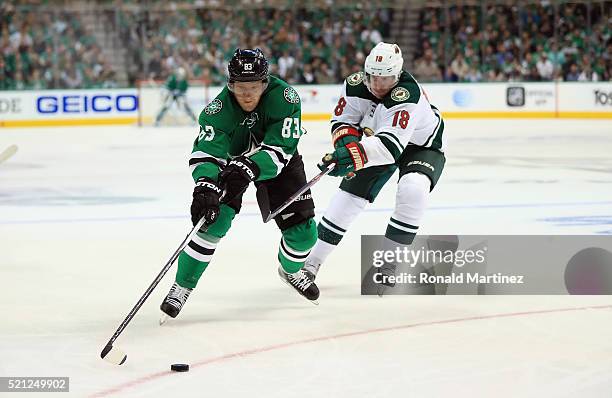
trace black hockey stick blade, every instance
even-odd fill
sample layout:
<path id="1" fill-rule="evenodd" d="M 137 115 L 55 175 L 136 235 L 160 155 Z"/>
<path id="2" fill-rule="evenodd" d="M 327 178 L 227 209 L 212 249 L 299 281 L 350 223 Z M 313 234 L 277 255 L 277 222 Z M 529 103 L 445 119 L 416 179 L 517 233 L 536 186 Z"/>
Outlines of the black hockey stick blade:
<path id="1" fill-rule="evenodd" d="M 262 217 L 263 222 L 266 223 L 271 213 L 270 206 L 268 191 L 266 187 L 261 185 L 257 188 L 256 195 L 257 201 L 259 206 Z"/>
<path id="2" fill-rule="evenodd" d="M 322 171 L 314 177 L 309 181 L 295 193 L 291 196 L 280 206 L 272 212 L 264 219 L 264 223 L 268 222 L 279 214 L 283 210 L 296 200 L 297 198 L 314 185 L 324 176 L 331 172 L 335 168 L 335 163 L 328 164 L 326 169 Z"/>

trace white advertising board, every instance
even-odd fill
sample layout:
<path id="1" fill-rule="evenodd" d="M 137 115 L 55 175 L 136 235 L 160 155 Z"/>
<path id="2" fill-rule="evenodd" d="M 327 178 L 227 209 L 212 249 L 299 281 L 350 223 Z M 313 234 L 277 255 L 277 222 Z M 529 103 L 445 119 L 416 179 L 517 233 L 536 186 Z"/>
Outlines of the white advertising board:
<path id="1" fill-rule="evenodd" d="M 592 82 L 590 83 L 572 83 L 560 84 L 558 89 L 559 109 L 562 112 L 573 112 L 577 113 L 586 112 L 594 112 L 606 114 L 612 113 L 612 82 Z"/>
<path id="2" fill-rule="evenodd" d="M 459 83 L 457 84 L 424 84 L 423 87 L 430 101 L 444 113 L 448 116 L 464 114 L 469 117 L 471 112 L 478 116 L 488 113 L 494 115 L 498 113 L 519 113 L 526 112 L 555 113 L 555 88 L 553 83 L 527 83 L 523 84 L 503 83 Z"/>
<path id="3" fill-rule="evenodd" d="M 612 118 L 612 82 L 595 82 L 581 83 L 565 82 L 529 83 L 430 83 L 422 85 L 432 104 L 438 107 L 447 118 Z M 143 119 L 150 121 L 154 118 L 161 106 L 161 90 L 157 88 L 146 88 L 139 91 L 135 89 L 52 90 L 42 91 L 0 91 L 0 126 L 41 126 L 91 124 L 134 124 Z M 296 89 L 302 99 L 302 115 L 305 120 L 329 120 L 332 111 L 338 102 L 341 89 L 341 85 L 296 85 Z M 197 87 L 188 92 L 189 103 L 196 114 L 219 93 L 222 87 Z"/>

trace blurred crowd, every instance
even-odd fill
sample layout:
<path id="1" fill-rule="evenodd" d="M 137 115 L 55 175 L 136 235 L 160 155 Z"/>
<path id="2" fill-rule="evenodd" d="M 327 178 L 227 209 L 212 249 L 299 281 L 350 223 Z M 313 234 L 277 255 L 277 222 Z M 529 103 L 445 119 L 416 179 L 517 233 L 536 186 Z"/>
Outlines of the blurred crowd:
<path id="1" fill-rule="evenodd" d="M 103 57 L 101 47 L 97 44 L 91 28 L 85 25 L 77 13 L 62 12 L 61 10 L 40 12 L 35 8 L 21 7 L 17 9 L 10 1 L 0 3 L 0 88 L 5 90 L 98 87 L 116 87 L 115 73 Z"/>
<path id="2" fill-rule="evenodd" d="M 271 72 L 294 84 L 324 84 L 340 82 L 352 72 L 361 70 L 366 54 L 380 40 L 393 41 L 391 26 L 394 10 L 386 6 L 385 0 L 349 3 L 312 0 L 307 7 L 300 3 L 284 2 L 290 8 L 271 5 L 256 7 L 231 7 L 232 1 L 194 0 L 186 3 L 155 0 L 101 0 L 78 3 L 101 6 L 95 13 L 75 10 L 75 2 L 61 0 L 72 7 L 70 11 L 50 0 L 0 0 L 0 89 L 34 89 L 133 86 L 140 80 L 162 80 L 179 67 L 186 68 L 191 79 L 214 85 L 225 83 L 226 65 L 236 47 L 261 47 L 271 62 Z M 414 63 L 406 66 L 422 81 L 544 81 L 555 80 L 578 81 L 610 80 L 612 45 L 611 2 L 563 3 L 555 9 L 548 0 L 533 3 L 457 1 L 450 7 L 432 6 L 434 2 L 427 2 L 420 14 Z M 122 51 L 106 49 L 100 40 L 110 33 L 115 36 L 113 44 Z M 109 59 L 109 55 L 123 54 L 121 60 Z"/>
<path id="3" fill-rule="evenodd" d="M 414 74 L 423 81 L 451 81 L 468 82 L 491 81 L 548 81 L 553 80 L 576 81 L 593 81 L 610 80 L 612 69 L 611 2 L 594 2 L 589 6 L 584 3 L 564 3 L 559 5 L 556 14 L 551 2 L 542 1 L 534 4 L 511 2 L 495 5 L 470 5 L 452 6 L 446 9 L 439 7 L 428 7 L 421 12 L 420 25 L 420 42 L 414 67 Z"/>
<path id="4" fill-rule="evenodd" d="M 300 8 L 285 10 L 274 8 L 223 10 L 204 8 L 184 11 L 178 10 L 170 15 L 166 12 L 123 12 L 120 19 L 123 41 L 135 43 L 144 42 L 141 50 L 134 48 L 133 64 L 137 66 L 130 71 L 131 80 L 136 79 L 143 70 L 147 79 L 162 79 L 179 66 L 191 71 L 192 79 L 200 79 L 210 84 L 221 84 L 225 82 L 226 64 L 237 47 L 260 47 L 269 59 L 272 72 L 291 83 L 302 84 L 323 84 L 341 82 L 344 77 L 360 68 L 368 52 L 378 42 L 389 36 L 391 13 L 389 9 L 376 7 L 376 2 L 370 2 L 367 7 L 325 7 L 308 9 Z"/>

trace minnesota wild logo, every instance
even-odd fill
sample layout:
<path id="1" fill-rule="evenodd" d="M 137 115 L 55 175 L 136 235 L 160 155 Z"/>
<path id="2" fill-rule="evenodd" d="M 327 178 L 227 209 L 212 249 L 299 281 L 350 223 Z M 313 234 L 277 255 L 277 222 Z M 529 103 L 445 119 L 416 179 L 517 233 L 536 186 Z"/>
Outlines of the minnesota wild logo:
<path id="1" fill-rule="evenodd" d="M 286 87 L 284 91 L 284 96 L 285 98 L 289 103 L 296 104 L 300 102 L 300 99 L 298 93 L 291 87 Z"/>
<path id="2" fill-rule="evenodd" d="M 391 91 L 391 99 L 396 100 L 394 101 L 401 102 L 407 100 L 410 96 L 410 94 L 408 90 L 403 87 L 397 87 Z"/>
<path id="3" fill-rule="evenodd" d="M 205 114 L 211 115 L 215 114 L 221 111 L 223 105 L 221 100 L 217 99 L 215 99 L 207 105 L 204 109 Z"/>
<path id="4" fill-rule="evenodd" d="M 363 81 L 364 77 L 364 73 L 362 72 L 358 72 L 351 74 L 347 79 L 347 83 L 352 86 L 355 86 L 359 84 Z"/>

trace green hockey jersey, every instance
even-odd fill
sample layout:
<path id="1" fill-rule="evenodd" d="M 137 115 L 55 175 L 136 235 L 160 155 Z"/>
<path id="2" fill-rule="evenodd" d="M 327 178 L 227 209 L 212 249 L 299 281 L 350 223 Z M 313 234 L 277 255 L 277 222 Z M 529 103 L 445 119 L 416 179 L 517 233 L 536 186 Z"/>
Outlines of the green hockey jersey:
<path id="1" fill-rule="evenodd" d="M 186 79 L 178 79 L 175 74 L 171 74 L 166 81 L 165 84 L 166 89 L 172 92 L 178 91 L 182 94 L 185 94 L 188 88 L 188 83 Z"/>
<path id="2" fill-rule="evenodd" d="M 247 156 L 257 164 L 260 170 L 259 181 L 276 177 L 296 152 L 299 139 L 302 134 L 301 121 L 301 105 L 299 96 L 293 88 L 281 79 L 271 76 L 267 87 L 262 95 L 256 108 L 251 112 L 245 112 L 226 86 L 218 96 L 205 107 L 199 116 L 200 132 L 195 141 L 189 163 L 194 181 L 203 176 L 216 179 L 220 169 L 233 157 L 243 155 Z"/>

